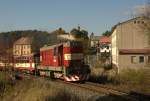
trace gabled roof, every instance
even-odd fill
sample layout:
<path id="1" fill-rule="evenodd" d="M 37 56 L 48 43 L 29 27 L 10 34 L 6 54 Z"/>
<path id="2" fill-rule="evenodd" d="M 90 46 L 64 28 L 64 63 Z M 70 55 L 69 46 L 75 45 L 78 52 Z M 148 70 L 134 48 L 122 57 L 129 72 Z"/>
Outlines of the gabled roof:
<path id="1" fill-rule="evenodd" d="M 103 43 L 111 43 L 111 38 L 107 36 L 101 36 L 99 40 L 100 44 Z"/>
<path id="2" fill-rule="evenodd" d="M 27 37 L 23 37 L 19 39 L 13 44 L 18 45 L 19 45 L 26 44 L 24 45 L 28 44 L 32 44 L 32 42 L 31 38 Z"/>
<path id="3" fill-rule="evenodd" d="M 140 17 L 136 17 L 122 22 L 120 22 L 112 27 L 112 33 L 116 28 L 118 26 L 129 22 L 139 19 L 146 19 L 150 20 L 150 18 L 143 16 L 138 16 Z"/>

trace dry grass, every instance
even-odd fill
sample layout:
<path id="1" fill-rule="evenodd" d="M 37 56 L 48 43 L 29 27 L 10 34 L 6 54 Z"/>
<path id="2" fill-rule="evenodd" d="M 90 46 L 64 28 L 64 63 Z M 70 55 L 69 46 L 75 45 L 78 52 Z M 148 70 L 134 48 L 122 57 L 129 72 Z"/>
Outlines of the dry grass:
<path id="1" fill-rule="evenodd" d="M 116 74 L 115 70 L 114 69 L 110 69 L 106 67 L 99 62 L 97 62 L 94 68 L 93 66 L 91 69 L 90 79 L 89 80 L 93 82 L 102 83 L 112 83 L 114 78 L 115 78 Z"/>
<path id="2" fill-rule="evenodd" d="M 22 80 L 22 81 L 17 83 L 17 85 L 12 88 L 11 92 L 7 93 L 9 95 L 5 95 L 3 98 L 3 101 L 80 101 L 80 98 L 74 94 L 73 93 L 69 93 L 68 91 L 63 88 L 58 88 L 56 84 L 54 85 L 48 81 L 47 80 L 39 79 L 34 80 L 28 79 L 30 80 Z"/>
<path id="3" fill-rule="evenodd" d="M 124 70 L 119 74 L 112 69 L 108 70 L 104 69 L 99 63 L 95 65 L 97 66 L 92 68 L 91 69 L 91 75 L 89 80 L 93 82 L 104 84 L 112 87 L 115 88 L 122 90 L 124 90 L 130 92 L 134 91 L 135 92 L 141 93 L 150 94 L 150 69 L 143 68 L 139 69 L 128 69 Z"/>
<path id="4" fill-rule="evenodd" d="M 0 82 L 2 82 L 4 83 L 1 83 L 0 88 L 3 89 L 4 87 L 4 90 L 0 90 L 1 91 L 0 93 L 2 96 L 0 97 L 1 101 L 97 101 L 101 100 L 106 101 L 116 101 L 116 98 L 113 97 L 108 95 L 107 96 L 102 94 L 103 95 L 101 95 L 78 88 L 79 87 L 74 87 L 70 86 L 46 79 L 42 78 L 27 79 L 16 81 L 16 83 L 12 85 L 12 83 L 10 83 L 9 74 L 11 73 L 1 73 L 0 71 Z M 140 71 L 140 74 L 137 70 L 136 72 L 128 73 L 129 71 L 126 73 L 131 75 L 129 75 L 124 77 L 125 74 L 121 76 L 121 75 L 115 80 L 119 80 L 124 84 L 126 83 L 127 85 L 130 83 L 132 86 L 133 89 L 133 86 L 132 84 L 136 84 L 136 85 L 145 81 L 146 77 L 144 80 L 143 78 L 146 71 L 144 73 Z M 129 77 L 130 77 L 137 75 L 138 74 L 142 75 L 134 78 L 134 79 L 136 82 L 131 81 L 134 80 L 131 78 L 130 78 L 130 82 L 128 84 L 124 80 L 129 81 Z M 101 72 L 101 70 L 97 71 L 95 68 L 95 71 L 92 73 L 96 73 L 96 75 L 99 75 L 99 72 Z M 121 90 L 125 86 L 120 85 L 118 85 L 118 89 L 120 86 Z M 119 79 L 121 78 L 124 78 L 123 82 Z M 145 89 L 139 88 L 139 90 L 143 90 Z M 129 86 L 125 88 L 129 89 Z M 135 88 L 136 86 L 134 85 L 134 86 Z M 136 79 L 139 78 L 141 79 Z"/>
<path id="5" fill-rule="evenodd" d="M 150 69 L 146 69 L 142 68 L 144 69 L 140 68 L 142 69 L 136 69 L 138 70 L 132 69 L 127 69 L 125 70 L 116 77 L 115 80 L 120 82 L 121 85 L 127 85 L 128 89 L 131 91 L 133 91 L 141 93 L 150 94 Z"/>
<path id="6" fill-rule="evenodd" d="M 11 75 L 13 74 L 10 72 L 1 72 L 0 70 L 0 98 L 4 98 L 2 97 L 8 92 L 6 91 L 10 91 L 13 85 L 13 83 L 10 78 L 10 74 Z"/>
<path id="7" fill-rule="evenodd" d="M 31 78 L 21 80 L 17 80 L 14 85 L 9 84 L 11 83 L 6 83 L 10 80 L 8 79 L 4 79 L 7 77 L 2 73 L 0 73 L 3 77 L 1 80 L 6 82 L 5 83 L 4 86 L 5 90 L 2 91 L 4 92 L 0 92 L 0 94 L 2 94 L 1 98 L 0 96 L 1 101 L 86 101 L 90 98 L 95 95 L 96 97 L 96 94 L 95 93 L 91 93 L 87 91 L 82 90 L 74 87 L 59 83 L 54 81 L 49 81 L 51 80 L 43 78 L 39 78 L 29 79 Z M 3 89 L 3 86 L 1 86 L 2 87 Z M 97 96 L 99 96 L 98 94 Z M 9 76 L 8 77 L 9 79 Z"/>

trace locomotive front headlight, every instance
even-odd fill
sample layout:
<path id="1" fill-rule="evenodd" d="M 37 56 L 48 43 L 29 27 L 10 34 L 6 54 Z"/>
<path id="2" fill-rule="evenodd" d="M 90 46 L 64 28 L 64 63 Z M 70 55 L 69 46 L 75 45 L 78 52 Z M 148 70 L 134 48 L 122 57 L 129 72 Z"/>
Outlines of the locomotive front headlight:
<path id="1" fill-rule="evenodd" d="M 67 60 L 71 60 L 71 55 L 68 55 L 67 58 Z"/>
<path id="2" fill-rule="evenodd" d="M 71 60 L 71 54 L 65 54 L 64 57 L 65 60 Z"/>

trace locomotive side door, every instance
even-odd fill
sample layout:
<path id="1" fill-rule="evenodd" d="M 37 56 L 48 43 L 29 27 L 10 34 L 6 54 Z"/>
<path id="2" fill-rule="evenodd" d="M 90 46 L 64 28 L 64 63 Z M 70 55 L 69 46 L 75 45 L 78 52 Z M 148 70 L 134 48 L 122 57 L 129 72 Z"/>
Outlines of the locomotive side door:
<path id="1" fill-rule="evenodd" d="M 59 66 L 62 66 L 63 64 L 63 45 L 62 45 L 58 47 L 58 60 Z"/>

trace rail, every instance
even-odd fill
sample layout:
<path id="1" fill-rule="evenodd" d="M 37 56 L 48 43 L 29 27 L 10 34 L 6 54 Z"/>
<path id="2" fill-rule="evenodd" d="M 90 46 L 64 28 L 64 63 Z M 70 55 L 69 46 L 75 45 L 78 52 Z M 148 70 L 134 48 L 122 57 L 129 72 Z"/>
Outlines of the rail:
<path id="1" fill-rule="evenodd" d="M 99 85 L 94 83 L 88 82 L 80 84 L 78 83 L 65 82 L 60 80 L 59 80 L 56 82 L 68 84 L 69 85 L 78 87 L 85 90 L 89 90 L 88 91 L 96 93 L 101 94 L 109 95 L 113 97 L 119 97 L 125 100 L 126 101 L 139 101 L 136 97 L 129 94 L 125 92 L 119 91 L 114 89 Z"/>

